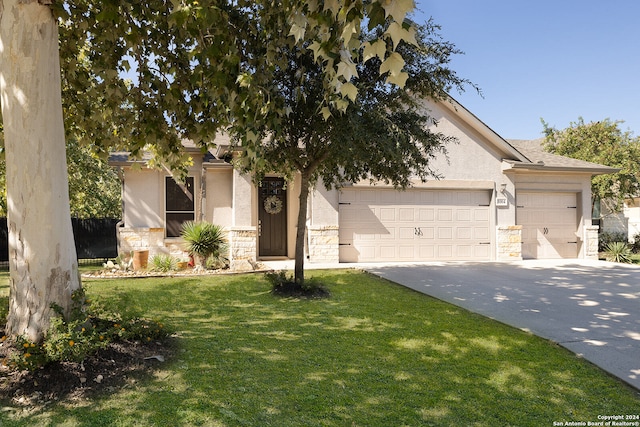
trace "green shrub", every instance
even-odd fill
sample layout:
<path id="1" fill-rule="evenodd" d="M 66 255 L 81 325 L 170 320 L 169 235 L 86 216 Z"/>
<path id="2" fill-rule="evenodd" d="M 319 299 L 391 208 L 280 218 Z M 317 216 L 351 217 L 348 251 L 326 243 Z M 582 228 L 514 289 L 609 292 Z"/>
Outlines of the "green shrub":
<path id="1" fill-rule="evenodd" d="M 608 244 L 605 248 L 606 260 L 612 262 L 631 263 L 631 256 L 632 254 L 630 246 L 624 242 L 613 242 Z"/>
<path id="2" fill-rule="evenodd" d="M 177 260 L 173 257 L 169 255 L 165 254 L 157 254 L 152 257 L 151 262 L 151 270 L 161 272 L 167 273 L 165 272 L 173 271 L 177 269 Z"/>
<path id="3" fill-rule="evenodd" d="M 207 269 L 216 270 L 221 269 L 225 269 L 229 267 L 229 261 L 226 251 L 225 253 L 212 255 L 207 258 L 205 263 Z"/>
<path id="4" fill-rule="evenodd" d="M 330 293 L 322 283 L 312 278 L 305 280 L 303 284 L 297 283 L 292 275 L 288 275 L 285 271 L 278 271 L 276 272 L 265 273 L 266 280 L 271 284 L 272 290 L 271 292 L 275 295 L 296 297 L 319 298 L 329 297 Z"/>
<path id="5" fill-rule="evenodd" d="M 640 233 L 636 233 L 632 238 L 631 247 L 632 252 L 635 253 L 640 253 Z"/>
<path id="6" fill-rule="evenodd" d="M 62 311 L 59 306 L 52 306 L 57 315 L 52 318 L 50 327 L 42 343 L 33 343 L 23 336 L 17 337 L 15 346 L 16 351 L 9 361 L 10 366 L 19 369 L 26 369 L 33 370 L 52 362 L 80 362 L 100 349 L 113 342 L 124 341 L 136 341 L 147 342 L 165 338 L 169 335 L 161 323 L 147 319 L 135 318 L 122 319 L 120 314 L 112 313 L 107 313 L 100 304 L 92 303 L 86 299 L 83 289 L 72 294 L 73 304 L 71 315 L 66 320 L 62 315 Z"/>
<path id="7" fill-rule="evenodd" d="M 605 252 L 608 244 L 615 242 L 622 242 L 627 243 L 628 239 L 626 234 L 621 232 L 603 232 L 598 235 L 599 248 L 599 252 Z"/>
<path id="8" fill-rule="evenodd" d="M 1 297 L 0 298 L 0 326 L 2 326 L 6 325 L 7 318 L 9 309 L 9 297 L 7 296 L 3 296 Z"/>
<path id="9" fill-rule="evenodd" d="M 201 266 L 206 268 L 208 260 L 212 258 L 212 264 L 220 263 L 224 264 L 228 253 L 228 246 L 224 229 L 220 226 L 204 221 L 199 222 L 189 221 L 182 225 L 181 237 L 186 241 L 187 245 L 186 250 L 196 258 Z"/>

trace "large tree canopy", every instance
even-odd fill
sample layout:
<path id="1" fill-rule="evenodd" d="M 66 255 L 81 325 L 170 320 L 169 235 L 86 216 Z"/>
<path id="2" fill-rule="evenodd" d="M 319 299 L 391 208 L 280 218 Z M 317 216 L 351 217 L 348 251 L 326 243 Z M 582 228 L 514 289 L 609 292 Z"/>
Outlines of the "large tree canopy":
<path id="1" fill-rule="evenodd" d="M 632 132 L 620 130 L 620 125 L 624 122 L 607 119 L 596 122 L 585 123 L 581 116 L 576 122 L 572 122 L 566 129 L 558 130 L 549 126 L 546 122 L 542 121 L 544 127 L 545 139 L 544 145 L 545 149 L 552 153 L 609 166 L 621 169 L 615 174 L 599 175 L 592 178 L 592 196 L 594 204 L 601 201 L 612 211 L 616 211 L 622 208 L 625 199 L 638 196 L 640 192 L 640 138 L 633 136 Z"/>
<path id="2" fill-rule="evenodd" d="M 276 126 L 287 112 L 283 104 L 274 103 L 265 87 L 274 68 L 289 56 L 281 54 L 283 46 L 303 57 L 311 49 L 319 67 L 323 90 L 322 107 L 317 113 L 327 116 L 345 110 L 358 93 L 350 79 L 355 75 L 363 40 L 359 37 L 365 24 L 371 30 L 383 27 L 379 39 L 367 42 L 365 57 L 380 59 L 379 73 L 387 74 L 387 84 L 403 84 L 407 77 L 402 56 L 396 49 L 403 40 L 411 42 L 416 32 L 404 19 L 414 6 L 413 0 L 334 0 L 318 1 L 288 0 L 277 2 L 267 0 L 106 0 L 102 1 L 0 0 L 0 90 L 7 164 L 7 196 L 10 249 L 10 307 L 7 328 L 11 335 L 26 334 L 31 341 L 40 341 L 48 327 L 53 302 L 69 313 L 72 293 L 80 287 L 69 215 L 69 199 L 65 152 L 65 134 L 104 153 L 113 148 L 127 148 L 135 154 L 150 146 L 169 167 L 179 167 L 186 159 L 180 140 L 187 137 L 204 147 L 221 127 L 243 129 L 247 135 L 257 135 L 267 121 Z"/>
<path id="3" fill-rule="evenodd" d="M 218 129 L 233 127 L 249 135 L 257 135 L 253 131 L 285 114 L 284 106 L 275 102 L 268 90 L 273 69 L 282 68 L 283 52 L 296 45 L 299 57 L 312 51 L 319 70 L 324 112 L 344 111 L 354 91 L 350 81 L 360 57 L 361 40 L 359 36 L 365 23 L 371 28 L 386 27 L 368 46 L 370 57 L 379 59 L 390 83 L 401 84 L 406 78 L 403 58 L 395 49 L 402 40 L 412 41 L 416 30 L 403 21 L 414 5 L 412 0 L 358 1 L 345 0 L 317 1 L 288 0 L 280 2 L 261 0 L 157 0 L 145 1 L 114 0 L 99 2 L 86 0 L 56 4 L 61 26 L 65 114 L 68 130 L 78 139 L 98 146 L 105 150 L 120 146 L 137 154 L 151 144 L 158 158 L 171 167 L 177 167 L 184 159 L 180 139 L 188 138 L 203 146 L 211 142 Z M 97 101 L 101 108 L 92 108 Z"/>

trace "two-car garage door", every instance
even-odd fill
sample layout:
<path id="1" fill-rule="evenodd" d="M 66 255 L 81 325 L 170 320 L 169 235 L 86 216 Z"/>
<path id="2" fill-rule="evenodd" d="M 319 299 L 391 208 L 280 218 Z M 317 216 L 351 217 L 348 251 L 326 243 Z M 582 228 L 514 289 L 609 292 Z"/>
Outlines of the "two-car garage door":
<path id="1" fill-rule="evenodd" d="M 391 189 L 350 188 L 342 190 L 340 200 L 340 262 L 397 261 L 463 260 L 491 260 L 492 249 L 490 227 L 490 212 L 491 190 L 431 190 L 413 189 L 405 191 L 398 191 Z"/>

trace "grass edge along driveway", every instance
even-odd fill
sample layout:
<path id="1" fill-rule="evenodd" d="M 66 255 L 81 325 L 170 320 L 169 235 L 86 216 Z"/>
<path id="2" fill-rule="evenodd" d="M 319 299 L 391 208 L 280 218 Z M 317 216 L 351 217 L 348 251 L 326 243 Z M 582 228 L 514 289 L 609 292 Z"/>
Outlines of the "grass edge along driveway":
<path id="1" fill-rule="evenodd" d="M 160 320 L 177 333 L 179 345 L 175 357 L 152 376 L 94 401 L 66 402 L 29 411 L 7 408 L 0 414 L 0 425 L 81 426 L 455 426 L 548 426 L 568 422 L 597 422 L 604 415 L 632 415 L 640 413 L 640 398 L 637 391 L 555 344 L 362 272 L 336 270 L 307 273 L 328 285 L 333 297 L 321 300 L 282 299 L 272 296 L 262 275 L 84 281 L 89 296 L 104 300 L 124 310 Z"/>

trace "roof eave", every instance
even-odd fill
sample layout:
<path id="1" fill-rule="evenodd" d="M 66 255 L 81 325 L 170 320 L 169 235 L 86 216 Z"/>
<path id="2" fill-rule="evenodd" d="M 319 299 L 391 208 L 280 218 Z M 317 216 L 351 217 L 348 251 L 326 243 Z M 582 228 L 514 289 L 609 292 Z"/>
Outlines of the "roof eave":
<path id="1" fill-rule="evenodd" d="M 599 175 L 616 173 L 620 171 L 620 169 L 608 167 L 604 167 L 600 168 L 596 167 L 578 167 L 556 166 L 549 166 L 542 163 L 529 163 L 507 160 L 506 159 L 502 161 L 509 166 L 502 170 L 514 169 L 526 171 L 546 171 L 563 172 L 584 173 L 588 173 L 592 175 Z"/>
<path id="2" fill-rule="evenodd" d="M 246 148 L 238 145 L 226 144 L 218 144 L 216 147 L 215 157 L 221 158 L 227 155 L 232 154 L 230 155 L 241 153 L 247 150 Z"/>
<path id="3" fill-rule="evenodd" d="M 231 169 L 234 167 L 230 163 L 220 160 L 216 161 L 210 162 L 204 162 L 201 166 L 205 169 Z"/>
<path id="4" fill-rule="evenodd" d="M 146 165 L 147 161 L 143 159 L 132 159 L 128 157 L 124 158 L 124 156 L 115 156 L 111 155 L 108 161 L 109 166 L 114 166 L 125 167 L 132 166 L 135 164 Z"/>

